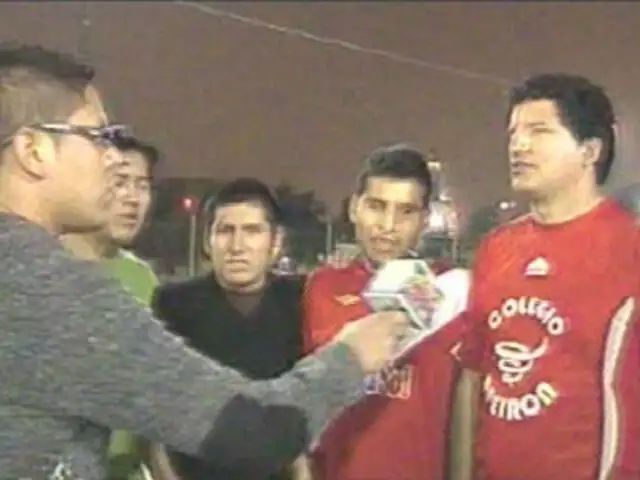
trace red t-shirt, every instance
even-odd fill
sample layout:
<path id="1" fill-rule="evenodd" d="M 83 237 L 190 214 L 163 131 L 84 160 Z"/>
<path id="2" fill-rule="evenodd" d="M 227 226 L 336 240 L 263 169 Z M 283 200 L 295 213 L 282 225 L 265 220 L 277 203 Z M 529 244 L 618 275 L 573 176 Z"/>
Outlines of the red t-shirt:
<path id="1" fill-rule="evenodd" d="M 444 478 L 444 463 L 452 387 L 458 372 L 457 365 L 449 351 L 460 341 L 463 329 L 458 320 L 454 320 L 412 352 L 403 363 L 368 379 L 364 386 L 368 394 L 361 402 L 344 412 L 324 433 L 314 454 L 317 478 L 323 480 L 438 480 Z M 356 261 L 346 268 L 339 269 L 324 267 L 311 276 L 305 294 L 305 343 L 309 351 L 327 342 L 348 322 L 367 314 L 370 310 L 359 295 L 371 278 L 371 272 L 362 262 Z"/>
<path id="2" fill-rule="evenodd" d="M 565 480 L 640 479 L 640 458 L 638 420 L 640 405 L 638 326 L 634 304 L 638 299 L 640 279 L 640 237 L 635 219 L 612 201 L 606 201 L 581 217 L 559 225 L 540 225 L 528 216 L 500 227 L 486 239 L 479 252 L 470 302 L 471 328 L 459 353 L 465 365 L 480 372 L 483 378 L 476 446 L 476 480 Z"/>

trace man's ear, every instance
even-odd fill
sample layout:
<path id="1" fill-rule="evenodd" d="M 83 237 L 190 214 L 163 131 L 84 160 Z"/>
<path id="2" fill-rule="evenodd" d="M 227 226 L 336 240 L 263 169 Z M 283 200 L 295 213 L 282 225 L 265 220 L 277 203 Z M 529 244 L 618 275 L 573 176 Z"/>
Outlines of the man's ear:
<path id="1" fill-rule="evenodd" d="M 31 128 L 24 127 L 17 132 L 11 140 L 10 149 L 19 168 L 29 175 L 38 178 L 44 178 L 56 159 L 56 146 L 52 138 L 43 132 L 39 132 Z"/>
<path id="2" fill-rule="evenodd" d="M 283 249 L 286 232 L 285 228 L 279 224 L 275 229 L 273 240 L 271 254 L 271 261 L 274 262 L 278 259 Z"/>
<path id="3" fill-rule="evenodd" d="M 599 160 L 602 152 L 603 147 L 603 143 L 601 139 L 595 138 L 587 139 L 582 142 L 583 156 L 584 165 L 587 166 L 594 167 Z"/>
<path id="4" fill-rule="evenodd" d="M 215 232 L 214 219 L 212 219 L 204 226 L 202 234 L 202 252 L 206 258 L 211 259 L 211 246 L 212 236 Z"/>
<path id="5" fill-rule="evenodd" d="M 357 216 L 357 212 L 360 200 L 360 196 L 356 194 L 352 194 L 349 200 L 348 211 L 348 218 L 351 223 L 355 223 Z"/>

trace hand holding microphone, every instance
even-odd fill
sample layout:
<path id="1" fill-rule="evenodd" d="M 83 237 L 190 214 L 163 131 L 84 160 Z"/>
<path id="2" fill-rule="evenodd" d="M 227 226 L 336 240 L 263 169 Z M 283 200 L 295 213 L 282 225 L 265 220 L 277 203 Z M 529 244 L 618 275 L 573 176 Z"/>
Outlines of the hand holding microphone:
<path id="1" fill-rule="evenodd" d="M 358 359 L 365 373 L 374 373 L 380 370 L 394 355 L 397 351 L 398 345 L 408 329 L 409 321 L 408 315 L 401 311 L 384 311 L 373 313 L 345 325 L 335 337 L 334 341 L 342 342 L 349 346 Z"/>
<path id="2" fill-rule="evenodd" d="M 388 262 L 377 273 L 361 294 L 374 313 L 368 315 L 350 323 L 343 327 L 334 340 L 347 344 L 356 355 L 366 373 L 375 373 L 389 362 L 403 356 L 423 340 L 433 335 L 462 312 L 466 308 L 470 281 L 468 270 L 454 269 L 437 276 L 430 269 L 424 260 L 414 259 L 402 259 Z"/>
<path id="3" fill-rule="evenodd" d="M 454 269 L 437 276 L 431 270 L 425 261 L 420 259 L 400 259 L 391 261 L 380 268 L 362 294 L 374 311 L 404 311 L 410 320 L 410 324 L 395 356 L 396 358 L 402 356 L 423 340 L 430 337 L 465 310 L 470 286 L 470 276 L 467 270 Z"/>

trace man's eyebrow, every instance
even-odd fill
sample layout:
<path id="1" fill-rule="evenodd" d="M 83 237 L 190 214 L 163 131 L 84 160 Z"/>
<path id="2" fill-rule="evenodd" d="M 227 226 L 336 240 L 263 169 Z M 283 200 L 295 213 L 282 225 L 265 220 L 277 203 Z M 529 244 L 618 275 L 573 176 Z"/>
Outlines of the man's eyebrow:
<path id="1" fill-rule="evenodd" d="M 221 221 L 215 224 L 219 226 L 234 227 L 244 228 L 249 227 L 261 227 L 265 225 L 263 222 L 257 221 L 245 222 L 241 221 L 237 222 Z"/>
<path id="2" fill-rule="evenodd" d="M 520 124 L 526 127 L 532 127 L 549 126 L 549 123 L 545 121 L 535 121 L 523 122 Z M 509 125 L 507 132 L 512 133 L 517 125 Z"/>
<path id="3" fill-rule="evenodd" d="M 412 202 L 400 202 L 396 204 L 402 207 L 409 208 L 422 209 L 422 206 L 419 204 Z"/>
<path id="4" fill-rule="evenodd" d="M 240 223 L 240 226 L 244 228 L 245 227 L 261 227 L 265 225 L 263 222 L 260 222 L 257 221 L 253 222 L 246 222 Z"/>

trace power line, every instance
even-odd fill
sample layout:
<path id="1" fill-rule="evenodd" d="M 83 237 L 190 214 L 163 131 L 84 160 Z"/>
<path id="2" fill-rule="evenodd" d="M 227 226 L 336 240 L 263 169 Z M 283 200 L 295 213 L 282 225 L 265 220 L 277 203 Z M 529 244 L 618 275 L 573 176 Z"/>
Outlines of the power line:
<path id="1" fill-rule="evenodd" d="M 409 56 L 386 50 L 362 46 L 348 41 L 314 34 L 305 30 L 270 23 L 254 17 L 249 17 L 225 10 L 216 8 L 197 2 L 174 0 L 176 5 L 194 9 L 208 15 L 224 18 L 255 27 L 270 30 L 282 34 L 303 39 L 325 45 L 334 46 L 358 53 L 382 57 L 400 63 L 409 64 L 421 68 L 438 71 L 452 75 L 499 85 L 503 87 L 513 83 L 507 79 L 496 76 L 442 64 L 430 62 Z"/>

